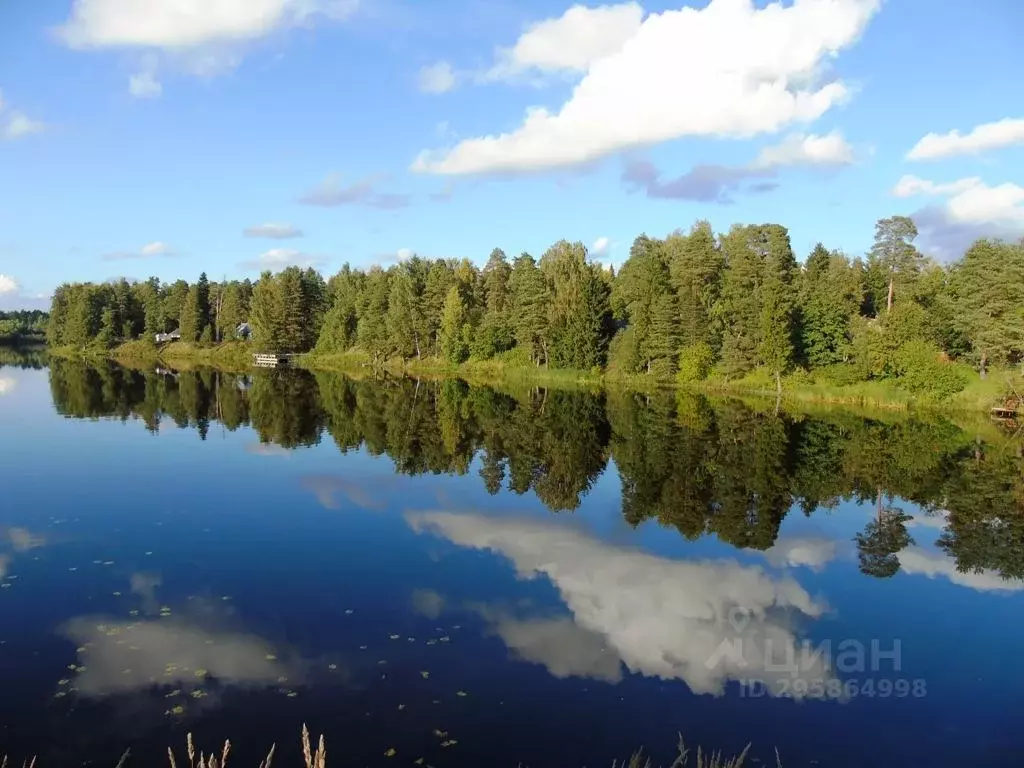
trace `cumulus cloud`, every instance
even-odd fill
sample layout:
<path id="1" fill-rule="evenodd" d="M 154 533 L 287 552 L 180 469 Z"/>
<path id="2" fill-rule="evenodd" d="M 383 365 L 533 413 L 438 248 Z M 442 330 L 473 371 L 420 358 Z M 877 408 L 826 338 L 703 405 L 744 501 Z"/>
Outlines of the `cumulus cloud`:
<path id="1" fill-rule="evenodd" d="M 254 259 L 244 261 L 239 265 L 246 270 L 277 270 L 292 266 L 307 267 L 319 265 L 322 260 L 318 257 L 296 249 L 284 248 L 273 248 L 263 252 Z"/>
<path id="2" fill-rule="evenodd" d="M 176 255 L 175 251 L 166 243 L 161 241 L 154 241 L 143 246 L 137 251 L 121 251 L 104 254 L 101 258 L 105 261 L 140 260 L 160 257 L 172 257 Z"/>
<path id="3" fill-rule="evenodd" d="M 773 545 L 763 553 L 768 562 L 776 567 L 806 567 L 817 572 L 835 558 L 837 549 L 835 542 L 823 537 L 779 537 Z"/>
<path id="4" fill-rule="evenodd" d="M 595 258 L 602 258 L 608 255 L 609 249 L 610 251 L 611 242 L 609 238 L 605 236 L 601 236 L 596 239 L 589 250 L 589 255 Z"/>
<path id="5" fill-rule="evenodd" d="M 822 136 L 811 134 L 791 134 L 779 144 L 765 147 L 751 163 L 741 166 L 729 166 L 717 164 L 700 164 L 675 179 L 663 180 L 661 171 L 648 161 L 634 158 L 625 163 L 621 179 L 627 189 L 644 192 L 647 197 L 655 199 L 679 199 L 726 204 L 732 203 L 737 193 L 758 194 L 772 191 L 779 186 L 774 180 L 782 169 L 793 167 L 827 169 L 849 164 L 853 161 L 853 149 L 838 131 Z"/>
<path id="6" fill-rule="evenodd" d="M 272 685 L 283 676 L 296 683 L 302 676 L 301 665 L 278 660 L 281 653 L 271 644 L 258 636 L 200 627 L 187 621 L 171 618 L 129 622 L 103 617 L 79 617 L 68 622 L 60 632 L 79 647 L 78 664 L 85 668 L 77 676 L 76 686 L 81 695 L 99 697 L 145 689 L 154 684 L 173 685 L 187 691 L 198 688 L 210 678 L 222 686 L 257 687 Z"/>
<path id="7" fill-rule="evenodd" d="M 521 126 L 509 132 L 464 140 L 448 150 L 422 152 L 411 165 L 414 171 L 451 175 L 533 171 L 584 164 L 623 150 L 690 136 L 745 138 L 778 131 L 794 123 L 810 123 L 849 98 L 850 90 L 842 81 L 825 79 L 825 63 L 857 41 L 880 6 L 880 0 L 804 0 L 785 7 L 777 3 L 758 9 L 751 0 L 712 0 L 704 9 L 684 8 L 649 14 L 618 51 L 592 61 L 568 100 L 556 111 L 537 106 L 528 109 Z M 682 78 L 680 73 L 700 73 Z"/>
<path id="8" fill-rule="evenodd" d="M 360 0 L 148 0 L 142 3 L 131 0 L 74 0 L 69 17 L 54 30 L 57 39 L 70 48 L 81 50 L 118 49 L 143 52 L 148 63 L 144 70 L 129 80 L 129 91 L 133 96 L 150 98 L 159 95 L 161 88 L 154 75 L 156 63 L 169 64 L 194 75 L 207 76 L 234 68 L 242 59 L 245 47 L 280 30 L 347 18 L 357 9 Z"/>
<path id="9" fill-rule="evenodd" d="M 324 180 L 309 190 L 298 199 L 301 204 L 326 207 L 334 207 L 348 205 L 362 205 L 382 209 L 395 209 L 408 206 L 411 199 L 409 195 L 377 192 L 377 185 L 386 179 L 387 175 L 379 174 L 364 177 L 347 185 L 343 184 L 339 174 L 329 174 Z"/>
<path id="10" fill-rule="evenodd" d="M 1024 118 L 1005 118 L 998 121 L 978 125 L 966 134 L 961 134 L 957 129 L 944 134 L 929 133 L 920 139 L 905 157 L 909 160 L 931 160 L 963 155 L 971 155 L 1019 144 L 1024 144 Z"/>
<path id="11" fill-rule="evenodd" d="M 497 50 L 495 65 L 481 76 L 482 80 L 505 80 L 514 79 L 528 72 L 550 73 L 555 72 L 584 73 L 596 62 L 621 51 L 623 47 L 640 29 L 644 13 L 639 3 L 630 2 L 616 5 L 606 5 L 593 8 L 582 5 L 573 5 L 562 16 L 537 22 L 527 28 L 512 47 Z"/>
<path id="12" fill-rule="evenodd" d="M 450 63 L 446 61 L 440 61 L 430 65 L 424 66 L 419 71 L 417 77 L 418 88 L 424 93 L 435 94 L 444 93 L 454 88 L 456 84 L 456 75 Z"/>
<path id="13" fill-rule="evenodd" d="M 825 606 L 813 599 L 793 578 L 772 575 L 757 567 L 744 567 L 733 561 L 679 561 L 607 544 L 580 530 L 559 523 L 442 512 L 408 512 L 405 519 L 414 530 L 441 536 L 461 546 L 492 551 L 511 560 L 520 578 L 546 577 L 558 590 L 578 630 L 597 636 L 631 672 L 683 681 L 696 693 L 722 694 L 727 682 L 748 676 L 763 679 L 769 691 L 778 694 L 794 674 L 810 683 L 832 679 L 825 660 L 807 654 L 799 644 L 794 621 L 820 617 Z M 550 646 L 567 631 L 564 626 L 517 627 L 513 624 L 506 632 L 522 654 L 527 649 Z M 771 662 L 783 659 L 786 653 L 798 660 L 798 672 L 778 670 Z M 614 673 L 603 657 L 597 657 L 606 679 Z M 526 657 L 538 661 L 551 658 L 540 651 Z M 577 667 L 564 667 L 564 674 L 578 674 Z"/>
<path id="14" fill-rule="evenodd" d="M 1024 234 L 1024 188 L 1010 181 L 991 187 L 977 177 L 970 177 L 948 182 L 938 183 L 911 175 L 904 175 L 891 191 L 893 195 L 905 198 L 919 196 L 942 198 L 940 202 L 927 205 L 911 215 L 921 234 L 922 245 L 940 260 L 949 260 L 957 257 L 979 237 L 995 237 L 1013 239 Z"/>
<path id="15" fill-rule="evenodd" d="M 825 135 L 803 134 L 799 133 L 791 134 L 780 143 L 762 149 L 752 165 L 755 168 L 778 168 L 792 166 L 808 166 L 831 167 L 851 164 L 854 160 L 852 147 L 837 130 Z"/>
<path id="16" fill-rule="evenodd" d="M 299 229 L 289 224 L 271 223 L 266 223 L 248 227 L 243 230 L 243 234 L 247 237 L 274 239 L 288 239 L 302 237 L 304 233 Z"/>
<path id="17" fill-rule="evenodd" d="M 1014 592 L 1024 590 L 1024 581 L 1003 579 L 996 571 L 987 570 L 977 573 L 963 573 L 957 570 L 955 560 L 947 555 L 915 546 L 900 551 L 898 555 L 901 570 L 908 574 L 925 576 L 931 579 L 943 578 L 957 585 L 984 592 Z"/>
<path id="18" fill-rule="evenodd" d="M 56 31 L 58 38 L 71 48 L 88 49 L 116 47 L 178 50 L 258 39 L 277 29 L 307 23 L 317 17 L 344 18 L 359 5 L 355 0 L 149 0 L 144 4 L 129 0 L 74 0 L 69 18 Z"/>

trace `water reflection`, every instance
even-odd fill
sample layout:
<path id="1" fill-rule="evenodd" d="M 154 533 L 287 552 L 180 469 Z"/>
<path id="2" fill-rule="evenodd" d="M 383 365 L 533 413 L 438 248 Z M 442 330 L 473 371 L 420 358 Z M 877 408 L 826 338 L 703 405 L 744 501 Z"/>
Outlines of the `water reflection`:
<path id="1" fill-rule="evenodd" d="M 387 455 L 401 474 L 468 474 L 476 458 L 482 483 L 488 492 L 534 493 L 552 512 L 574 511 L 612 460 L 622 483 L 622 517 L 632 526 L 651 518 L 693 540 L 710 534 L 737 547 L 763 550 L 768 562 L 819 568 L 847 545 L 817 540 L 778 541 L 781 522 L 789 514 L 820 515 L 846 501 L 877 507 L 875 516 L 851 542 L 865 574 L 887 578 L 901 569 L 902 552 L 915 544 L 909 528 L 923 523 L 921 513 L 912 518 L 892 504 L 897 497 L 939 516 L 923 520 L 943 529 L 936 545 L 954 561 L 958 573 L 1017 580 L 1024 578 L 1024 465 L 1019 444 L 989 428 L 985 439 L 943 419 L 901 413 L 870 419 L 839 410 L 812 415 L 777 413 L 734 401 L 713 402 L 690 394 L 564 391 L 531 388 L 507 392 L 451 380 L 436 382 L 416 380 L 358 381 L 338 375 L 279 370 L 249 377 L 206 371 L 161 374 L 54 359 L 49 372 L 54 405 L 64 416 L 138 419 L 154 433 L 171 425 L 192 429 L 205 440 L 213 423 L 231 431 L 250 424 L 261 441 L 250 450 L 271 456 L 330 438 L 341 453 L 362 449 L 372 455 Z M 305 477 L 303 484 L 326 508 L 380 506 L 371 493 L 350 479 L 326 475 Z"/>
<path id="2" fill-rule="evenodd" d="M 798 619 L 819 618 L 827 606 L 812 598 L 792 577 L 772 575 L 757 567 L 744 567 L 733 561 L 681 561 L 657 557 L 638 550 L 610 545 L 581 530 L 557 523 L 493 518 L 482 515 L 430 512 L 405 515 L 413 530 L 437 534 L 460 546 L 493 551 L 509 558 L 521 579 L 545 575 L 558 590 L 573 620 L 522 622 L 485 610 L 496 631 L 521 657 L 541 663 L 557 676 L 594 674 L 601 679 L 617 681 L 619 675 L 611 670 L 609 648 L 632 673 L 682 680 L 696 693 L 724 694 L 726 682 L 752 677 L 762 679 L 772 693 L 789 692 L 794 674 L 780 663 L 782 659 L 801 658 L 797 674 L 811 689 L 816 682 L 822 688 L 832 677 L 822 659 L 803 656 L 795 629 Z M 574 655 L 577 642 L 583 654 Z"/>

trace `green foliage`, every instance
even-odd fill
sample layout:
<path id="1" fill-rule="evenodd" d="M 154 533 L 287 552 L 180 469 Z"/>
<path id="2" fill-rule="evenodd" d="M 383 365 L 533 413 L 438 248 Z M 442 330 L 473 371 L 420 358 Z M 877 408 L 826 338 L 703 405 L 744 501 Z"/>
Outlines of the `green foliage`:
<path id="1" fill-rule="evenodd" d="M 464 300 L 457 285 L 452 285 L 446 298 L 442 311 L 439 333 L 440 349 L 443 357 L 449 362 L 455 364 L 463 362 L 469 356 L 469 327 L 467 323 L 467 314 Z"/>
<path id="2" fill-rule="evenodd" d="M 900 386 L 915 394 L 930 396 L 938 400 L 945 399 L 962 390 L 966 384 L 966 379 L 956 366 L 940 360 L 941 351 L 928 342 L 921 340 L 913 340 L 904 343 L 897 349 L 893 359 L 895 373 L 899 380 Z"/>
<path id="3" fill-rule="evenodd" d="M 641 234 L 618 272 L 590 262 L 583 243 L 560 240 L 538 262 L 525 252 L 510 263 L 502 249 L 494 249 L 481 270 L 468 260 L 411 258 L 385 269 L 377 265 L 364 272 L 346 265 L 327 282 L 314 270 L 294 267 L 250 281 L 210 283 L 204 273 L 195 283 L 159 281 L 68 284 L 55 289 L 45 335 L 50 346 L 97 351 L 180 328 L 184 343 L 233 341 L 240 323 L 249 322 L 258 350 L 341 355 L 371 366 L 430 366 L 432 361 L 485 363 L 513 352 L 532 366 L 620 376 L 672 377 L 682 367 L 682 381 L 706 375 L 709 349 L 712 368 L 727 386 L 751 386 L 772 379 L 778 389 L 790 370 L 805 368 L 811 384 L 846 386 L 885 381 L 933 399 L 957 391 L 963 370 L 938 364 L 939 381 L 929 390 L 920 378 L 923 344 L 942 351 L 945 360 L 971 362 L 984 374 L 987 366 L 1024 363 L 1024 245 L 981 240 L 950 269 L 928 260 L 913 246 L 917 228 L 905 216 L 879 220 L 867 264 L 817 243 L 802 267 L 796 263 L 787 229 L 777 224 L 736 225 L 717 237 L 706 220 L 661 239 Z M 0 317 L 0 338 L 20 331 Z"/>
<path id="4" fill-rule="evenodd" d="M 683 383 L 693 383 L 704 381 L 711 372 L 714 362 L 714 352 L 706 341 L 698 341 L 684 348 L 679 354 L 679 365 L 678 380 Z"/>

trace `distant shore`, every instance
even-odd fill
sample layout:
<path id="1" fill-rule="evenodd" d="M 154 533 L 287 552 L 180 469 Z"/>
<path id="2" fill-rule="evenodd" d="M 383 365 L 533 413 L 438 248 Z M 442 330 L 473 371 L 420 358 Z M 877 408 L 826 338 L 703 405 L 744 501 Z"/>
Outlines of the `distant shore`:
<path id="1" fill-rule="evenodd" d="M 740 379 L 732 380 L 712 378 L 699 382 L 681 383 L 672 378 L 639 375 L 617 376 L 609 371 L 557 369 L 511 363 L 504 360 L 470 360 L 457 366 L 436 358 L 402 360 L 397 358 L 374 364 L 369 355 L 356 351 L 334 354 L 322 354 L 314 351 L 297 357 L 295 365 L 313 371 L 334 371 L 358 376 L 377 375 L 439 377 L 458 377 L 472 384 L 597 389 L 608 387 L 621 387 L 641 392 L 669 388 L 678 388 L 714 395 L 777 399 L 775 380 L 763 371 L 755 371 Z M 1024 378 L 1017 371 L 991 370 L 986 379 L 966 370 L 967 383 L 963 390 L 943 400 L 918 396 L 899 387 L 890 381 L 865 381 L 842 385 L 818 381 L 802 370 L 783 378 L 781 402 L 801 402 L 878 409 L 910 410 L 916 408 L 941 411 L 987 413 L 1011 392 L 1024 392 Z M 94 348 L 50 348 L 50 355 L 111 360 L 130 365 L 164 365 L 174 368 L 212 367 L 231 372 L 246 372 L 252 369 L 252 356 L 256 349 L 250 342 L 233 341 L 210 345 L 176 342 L 160 345 L 134 340 L 109 350 Z"/>

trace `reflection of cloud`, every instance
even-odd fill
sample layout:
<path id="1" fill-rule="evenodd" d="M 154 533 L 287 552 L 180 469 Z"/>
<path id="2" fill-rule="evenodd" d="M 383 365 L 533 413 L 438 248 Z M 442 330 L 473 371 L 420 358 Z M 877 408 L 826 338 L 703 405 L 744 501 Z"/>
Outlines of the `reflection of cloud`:
<path id="1" fill-rule="evenodd" d="M 1005 591 L 1009 592 L 1024 590 L 1024 580 L 1007 580 L 994 571 L 986 570 L 980 573 L 963 573 L 958 571 L 954 559 L 938 552 L 930 551 L 920 547 L 914 546 L 903 550 L 898 553 L 901 570 L 908 574 L 925 576 L 929 578 L 943 577 L 955 584 L 979 591 Z"/>
<path id="2" fill-rule="evenodd" d="M 10 556 L 6 555 L 0 555 L 0 579 L 4 578 L 7 572 L 11 560 Z"/>
<path id="3" fill-rule="evenodd" d="M 570 616 L 547 618 L 520 619 L 503 610 L 482 606 L 475 610 L 490 623 L 490 631 L 500 637 L 518 659 L 543 665 L 555 678 L 587 677 L 614 683 L 622 679 L 621 661 L 616 652 L 610 648 L 604 636 L 581 626 Z"/>
<path id="4" fill-rule="evenodd" d="M 46 545 L 46 540 L 44 536 L 32 534 L 28 529 L 17 527 L 10 527 L 7 532 L 7 536 L 16 552 L 25 552 Z"/>
<path id="5" fill-rule="evenodd" d="M 0 396 L 11 393 L 15 389 L 17 382 L 13 377 L 7 376 L 0 376 Z"/>
<path id="6" fill-rule="evenodd" d="M 252 443 L 245 446 L 246 453 L 263 456 L 288 456 L 292 453 L 290 450 L 274 443 Z"/>
<path id="7" fill-rule="evenodd" d="M 256 687 L 272 684 L 282 676 L 294 681 L 301 669 L 276 660 L 274 646 L 254 635 L 206 630 L 183 621 L 169 618 L 132 623 L 98 617 L 81 617 L 72 620 L 63 627 L 62 634 L 85 649 L 80 655 L 79 662 L 86 669 L 79 674 L 77 685 L 81 693 L 91 696 L 102 696 L 142 689 L 154 684 L 172 684 L 185 688 L 196 688 L 209 676 L 221 684 Z"/>
<path id="8" fill-rule="evenodd" d="M 924 527 L 939 530 L 944 530 L 948 524 L 948 513 L 945 511 L 941 511 L 935 514 L 928 514 L 922 513 L 914 515 L 910 519 L 905 522 L 908 527 Z"/>
<path id="9" fill-rule="evenodd" d="M 155 589 L 162 584 L 162 577 L 158 574 L 142 573 L 133 573 L 130 577 L 130 591 L 135 594 L 143 598 L 143 610 L 148 614 L 152 614 L 157 613 L 159 607 L 155 595 Z"/>
<path id="10" fill-rule="evenodd" d="M 773 546 L 764 551 L 764 555 L 770 564 L 776 567 L 807 567 L 813 570 L 819 570 L 836 556 L 836 545 L 834 541 L 821 537 L 779 537 Z"/>
<path id="11" fill-rule="evenodd" d="M 726 682 L 749 676 L 762 679 L 770 692 L 779 693 L 783 678 L 791 682 L 791 671 L 770 663 L 788 657 L 800 660 L 799 677 L 809 683 L 831 679 L 822 659 L 810 657 L 799 647 L 789 619 L 795 613 L 817 618 L 823 610 L 793 578 L 773 576 L 756 567 L 743 567 L 733 561 L 677 561 L 607 544 L 581 531 L 551 522 L 494 519 L 474 514 L 408 512 L 407 521 L 415 531 L 436 533 L 459 545 L 498 552 L 511 560 L 522 578 L 543 574 L 558 588 L 578 628 L 601 637 L 632 672 L 684 681 L 694 692 L 722 694 Z M 549 639 L 565 629 L 545 627 L 532 630 Z M 522 648 L 536 647 L 522 640 Z"/>
<path id="12" fill-rule="evenodd" d="M 370 495 L 366 488 L 358 483 L 350 481 L 342 477 L 331 475 L 306 475 L 299 480 L 302 488 L 313 493 L 323 507 L 333 510 L 343 509 L 337 498 L 338 493 L 344 495 L 352 505 L 363 509 L 372 510 L 382 509 L 384 505 Z"/>
<path id="13" fill-rule="evenodd" d="M 425 589 L 418 589 L 413 592 L 411 599 L 414 610 L 427 618 L 436 619 L 443 611 L 445 602 L 443 596 L 433 590 Z"/>

